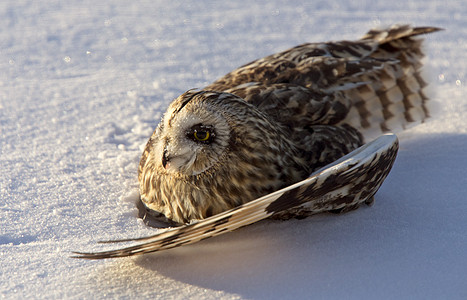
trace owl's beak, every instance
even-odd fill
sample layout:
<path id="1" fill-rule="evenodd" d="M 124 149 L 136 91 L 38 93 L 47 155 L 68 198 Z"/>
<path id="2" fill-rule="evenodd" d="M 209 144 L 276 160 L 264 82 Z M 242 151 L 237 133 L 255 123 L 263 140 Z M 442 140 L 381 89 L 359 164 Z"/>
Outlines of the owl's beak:
<path id="1" fill-rule="evenodd" d="M 162 158 L 162 165 L 164 169 L 167 169 L 168 164 L 170 160 L 168 156 L 168 154 L 167 150 L 164 150 Z"/>
<path id="2" fill-rule="evenodd" d="M 195 154 L 189 152 L 181 153 L 174 153 L 169 150 L 165 149 L 163 152 L 161 160 L 162 166 L 167 172 L 171 173 L 175 173 L 179 172 L 186 173 L 188 168 L 191 166 L 196 158 Z"/>

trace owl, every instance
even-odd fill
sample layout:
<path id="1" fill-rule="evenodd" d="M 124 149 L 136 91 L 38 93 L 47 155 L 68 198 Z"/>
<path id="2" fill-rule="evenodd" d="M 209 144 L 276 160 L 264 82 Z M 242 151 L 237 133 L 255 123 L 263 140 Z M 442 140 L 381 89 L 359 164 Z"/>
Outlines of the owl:
<path id="1" fill-rule="evenodd" d="M 243 226 L 267 217 L 283 219 L 300 218 L 323 211 L 340 212 L 354 209 L 363 203 L 371 203 L 373 196 L 389 172 L 397 152 L 397 138 L 393 135 L 386 135 L 371 141 L 383 133 L 402 130 L 408 126 L 422 122 L 429 116 L 428 105 L 429 100 L 424 90 L 427 84 L 422 75 L 422 39 L 417 36 L 441 30 L 433 27 L 412 27 L 408 25 L 398 25 L 382 30 L 370 30 L 361 40 L 320 43 L 307 43 L 249 63 L 235 70 L 200 90 L 189 90 L 173 101 L 147 143 L 140 162 L 138 175 L 141 202 L 152 217 L 177 227 L 148 238 L 135 239 L 146 242 L 140 245 L 99 253 L 79 253 L 78 257 L 99 258 L 126 256 L 157 251 L 189 243 Z"/>

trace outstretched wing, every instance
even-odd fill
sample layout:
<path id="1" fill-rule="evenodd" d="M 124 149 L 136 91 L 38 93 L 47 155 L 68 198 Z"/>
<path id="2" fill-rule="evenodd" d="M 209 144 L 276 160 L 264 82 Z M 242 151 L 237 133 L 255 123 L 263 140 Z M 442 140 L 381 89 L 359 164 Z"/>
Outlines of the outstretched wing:
<path id="1" fill-rule="evenodd" d="M 412 27 L 408 25 L 396 25 L 382 30 L 371 30 L 359 40 L 353 41 L 324 42 L 320 43 L 306 43 L 278 53 L 267 56 L 244 65 L 229 73 L 207 86 L 204 90 L 224 91 L 247 83 L 258 82 L 266 85 L 278 83 L 290 83 L 313 89 L 332 90 L 341 83 L 369 72 L 373 69 L 379 69 L 383 63 L 391 60 L 399 62 L 407 69 L 413 66 L 417 71 L 423 64 L 419 61 L 424 55 L 421 49 L 422 40 L 413 37 L 423 34 L 427 34 L 441 30 L 440 28 L 430 27 Z"/>
<path id="2" fill-rule="evenodd" d="M 129 240 L 115 241 L 109 241 L 112 243 L 117 242 L 138 241 L 143 243 L 115 250 L 94 253 L 76 252 L 74 258 L 97 259 L 132 256 L 159 251 L 193 243 L 211 237 L 234 230 L 240 227 L 245 226 L 292 208 L 306 204 L 306 208 L 317 213 L 329 210 L 338 210 L 344 207 L 365 202 L 375 194 L 390 171 L 395 160 L 398 149 L 398 141 L 396 135 L 385 135 L 357 149 L 331 164 L 315 172 L 305 180 L 230 210 L 200 221 L 167 230 L 153 236 Z"/>
<path id="3" fill-rule="evenodd" d="M 276 112 L 298 111 L 298 114 L 283 115 L 280 121 L 286 124 L 294 124 L 298 122 L 310 122 L 306 125 L 327 124 L 350 125 L 361 133 L 366 142 L 386 132 L 397 132 L 422 122 L 429 116 L 429 99 L 425 89 L 427 84 L 422 73 L 423 62 L 422 39 L 417 36 L 441 30 L 433 27 L 412 27 L 408 25 L 396 25 L 382 30 L 370 30 L 361 40 L 320 43 L 307 43 L 273 55 L 254 61 L 235 70 L 219 79 L 205 88 L 207 90 L 226 91 L 237 95 L 254 104 L 258 102 L 267 109 L 276 107 Z M 268 109 L 266 113 L 274 113 L 274 109 Z M 327 117 L 328 109 L 331 115 Z"/>

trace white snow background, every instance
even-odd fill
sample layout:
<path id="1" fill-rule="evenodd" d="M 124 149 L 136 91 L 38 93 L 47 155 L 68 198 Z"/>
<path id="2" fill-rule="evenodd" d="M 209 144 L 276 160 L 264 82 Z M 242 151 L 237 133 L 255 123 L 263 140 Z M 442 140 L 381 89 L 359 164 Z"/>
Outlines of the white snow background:
<path id="1" fill-rule="evenodd" d="M 5 299 L 46 298 L 78 298 L 263 299 L 311 298 L 318 299 L 467 299 L 467 294 L 467 82 L 467 9 L 465 1 L 412 0 L 304 1 L 121 1 L 57 0 L 41 1 L 9 0 L 0 2 L 0 257 L 0 294 Z M 137 197 L 137 166 L 143 147 L 170 101 L 190 88 L 202 87 L 235 68 L 254 59 L 306 42 L 360 38 L 368 29 L 396 23 L 437 26 L 447 30 L 426 36 L 427 61 L 435 99 L 440 103 L 440 109 L 431 121 L 400 134 L 401 148 L 392 172 L 376 196 L 375 204 L 343 215 L 324 214 L 305 219 L 282 222 L 268 220 L 193 245 L 138 257 L 97 261 L 71 259 L 71 251 L 94 251 L 112 248 L 95 242 L 102 240 L 144 236 L 156 232 L 136 217 L 134 202 Z"/>

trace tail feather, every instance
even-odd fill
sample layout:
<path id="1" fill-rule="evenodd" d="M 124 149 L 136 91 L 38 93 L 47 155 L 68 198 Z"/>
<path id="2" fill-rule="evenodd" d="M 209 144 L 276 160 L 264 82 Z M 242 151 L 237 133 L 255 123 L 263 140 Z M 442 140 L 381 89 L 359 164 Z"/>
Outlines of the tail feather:
<path id="1" fill-rule="evenodd" d="M 380 44 L 397 41 L 403 38 L 412 37 L 417 35 L 426 34 L 442 30 L 441 28 L 433 27 L 414 27 L 407 25 L 394 25 L 388 28 L 382 29 L 372 29 L 360 39 L 365 40 L 371 40 L 376 41 Z"/>

